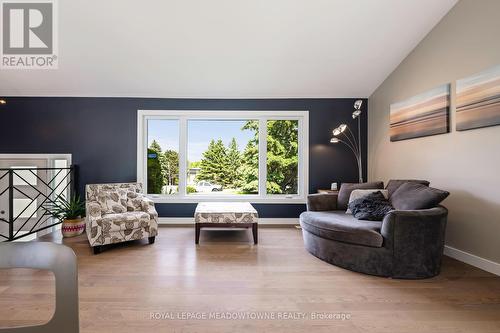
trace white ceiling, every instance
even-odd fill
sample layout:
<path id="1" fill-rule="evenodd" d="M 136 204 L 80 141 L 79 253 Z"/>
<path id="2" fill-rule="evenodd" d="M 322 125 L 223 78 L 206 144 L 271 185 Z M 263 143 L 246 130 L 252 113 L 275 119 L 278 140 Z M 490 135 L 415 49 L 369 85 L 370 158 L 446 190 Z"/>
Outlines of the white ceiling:
<path id="1" fill-rule="evenodd" d="M 250 98 L 350 97 L 368 97 L 404 58 L 455 4 L 456 0 L 167 0 L 160 1 L 100 0 L 59 1 L 59 70 L 0 70 L 0 96 L 125 96 L 129 97 Z"/>

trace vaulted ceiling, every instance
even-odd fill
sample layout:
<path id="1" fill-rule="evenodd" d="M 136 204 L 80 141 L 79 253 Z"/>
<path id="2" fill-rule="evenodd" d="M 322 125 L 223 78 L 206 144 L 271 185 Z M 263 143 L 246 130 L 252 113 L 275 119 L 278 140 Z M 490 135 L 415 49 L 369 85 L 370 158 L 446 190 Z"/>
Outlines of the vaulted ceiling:
<path id="1" fill-rule="evenodd" d="M 131 1 L 127 0 L 72 0 L 59 2 L 59 68 L 55 70 L 0 70 L 0 96 L 95 96 L 223 98 L 368 97 L 377 87 L 455 4 L 456 0 L 197 0 Z"/>

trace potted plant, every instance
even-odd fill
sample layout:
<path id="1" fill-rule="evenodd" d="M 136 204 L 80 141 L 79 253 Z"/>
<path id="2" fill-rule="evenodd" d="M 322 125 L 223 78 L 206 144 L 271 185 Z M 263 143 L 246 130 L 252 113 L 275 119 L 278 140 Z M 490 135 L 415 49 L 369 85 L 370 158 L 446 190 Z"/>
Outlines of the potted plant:
<path id="1" fill-rule="evenodd" d="M 85 201 L 81 200 L 78 196 L 69 200 L 61 199 L 54 203 L 48 208 L 49 214 L 58 219 L 63 221 L 62 224 L 62 233 L 63 237 L 73 237 L 79 235 L 83 233 L 85 229 L 85 221 L 83 217 L 85 216 Z"/>

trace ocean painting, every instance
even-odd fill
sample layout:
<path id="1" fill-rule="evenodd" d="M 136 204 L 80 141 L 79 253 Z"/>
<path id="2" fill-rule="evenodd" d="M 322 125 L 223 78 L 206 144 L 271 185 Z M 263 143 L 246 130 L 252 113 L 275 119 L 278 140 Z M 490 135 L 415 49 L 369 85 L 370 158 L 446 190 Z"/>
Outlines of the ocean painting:
<path id="1" fill-rule="evenodd" d="M 456 97 L 457 101 L 456 112 L 456 129 L 460 131 L 491 126 L 500 125 L 500 65 L 472 76 L 457 81 L 456 86 Z"/>
<path id="2" fill-rule="evenodd" d="M 450 95 L 450 84 L 445 84 L 428 91 L 412 97 L 404 101 L 392 104 L 390 107 L 390 141 L 397 141 L 421 137 L 447 133 L 449 132 L 449 117 Z"/>

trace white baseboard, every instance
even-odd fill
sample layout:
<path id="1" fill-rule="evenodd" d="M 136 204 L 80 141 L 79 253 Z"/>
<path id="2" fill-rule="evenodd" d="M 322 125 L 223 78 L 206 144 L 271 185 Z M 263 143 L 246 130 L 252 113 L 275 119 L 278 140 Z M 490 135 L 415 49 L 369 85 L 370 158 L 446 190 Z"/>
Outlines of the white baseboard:
<path id="1" fill-rule="evenodd" d="M 469 253 L 449 246 L 445 246 L 444 254 L 450 257 L 463 262 L 471 265 L 496 275 L 500 276 L 500 264 L 478 256 Z"/>
<path id="2" fill-rule="evenodd" d="M 194 225 L 194 217 L 159 217 L 159 225 Z M 259 224 L 262 225 L 299 225 L 299 218 L 259 218 Z"/>

